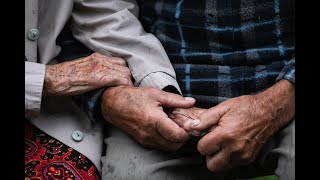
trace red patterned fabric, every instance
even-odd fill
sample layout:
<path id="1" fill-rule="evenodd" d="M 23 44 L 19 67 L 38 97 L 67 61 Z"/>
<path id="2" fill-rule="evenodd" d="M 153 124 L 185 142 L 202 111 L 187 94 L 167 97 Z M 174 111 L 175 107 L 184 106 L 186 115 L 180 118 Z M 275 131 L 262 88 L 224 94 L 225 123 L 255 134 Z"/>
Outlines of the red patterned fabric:
<path id="1" fill-rule="evenodd" d="M 26 120 L 25 125 L 25 180 L 100 180 L 100 175 L 97 169 L 91 161 L 83 155 L 54 138 L 48 135 L 36 127 Z"/>

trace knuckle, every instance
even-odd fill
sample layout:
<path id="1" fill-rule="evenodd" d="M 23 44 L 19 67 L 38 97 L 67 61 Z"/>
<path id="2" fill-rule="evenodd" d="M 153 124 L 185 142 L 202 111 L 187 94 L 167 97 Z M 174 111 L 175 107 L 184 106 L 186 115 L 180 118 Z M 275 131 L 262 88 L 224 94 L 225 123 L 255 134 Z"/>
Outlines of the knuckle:
<path id="1" fill-rule="evenodd" d="M 241 151 L 245 151 L 244 150 L 247 146 L 247 142 L 245 141 L 240 141 L 238 147 Z"/>
<path id="2" fill-rule="evenodd" d="M 121 84 L 122 80 L 122 78 L 118 77 L 120 76 L 115 75 L 111 77 L 114 82 L 118 84 Z"/>
<path id="3" fill-rule="evenodd" d="M 228 130 L 226 129 L 223 134 L 223 136 L 226 140 L 231 141 L 235 140 L 237 136 L 237 135 L 234 131 L 230 130 Z"/>
<path id="4" fill-rule="evenodd" d="M 168 135 L 170 136 L 168 137 L 172 140 L 170 141 L 180 141 L 181 140 L 181 136 L 178 132 L 174 131 L 171 131 Z"/>
<path id="5" fill-rule="evenodd" d="M 192 132 L 193 130 L 190 125 L 190 123 L 191 125 L 190 120 L 185 120 L 182 122 L 176 122 L 180 127 L 189 132 Z"/>
<path id="6" fill-rule="evenodd" d="M 130 69 L 126 67 L 124 70 L 125 75 L 130 78 L 132 75 Z"/>
<path id="7" fill-rule="evenodd" d="M 119 78 L 115 80 L 117 81 L 119 85 L 128 85 L 129 83 L 128 79 L 123 77 L 116 77 Z"/>
<path id="8" fill-rule="evenodd" d="M 92 60 L 92 62 L 96 63 L 97 64 L 101 64 L 102 60 L 103 59 L 96 57 L 98 56 L 94 56 Z"/>
<path id="9" fill-rule="evenodd" d="M 148 92 L 149 95 L 154 96 L 158 96 L 160 92 L 161 94 L 161 92 L 159 89 L 155 88 L 148 88 L 144 90 L 147 92 Z"/>
<path id="10" fill-rule="evenodd" d="M 129 73 L 128 70 L 124 69 L 124 71 L 123 69 L 120 75 L 122 78 L 126 79 L 130 79 L 131 77 L 130 71 Z"/>
<path id="11" fill-rule="evenodd" d="M 99 59 L 99 57 L 103 57 L 101 56 L 103 55 L 97 52 L 93 53 L 91 56 L 95 59 Z"/>
<path id="12" fill-rule="evenodd" d="M 132 83 L 130 79 L 126 79 L 125 77 L 124 82 L 123 84 L 127 86 L 130 86 Z"/>
<path id="13" fill-rule="evenodd" d="M 158 93 L 160 90 L 156 88 L 150 88 L 150 92 L 154 93 Z"/>
<path id="14" fill-rule="evenodd" d="M 126 62 L 123 58 L 117 57 L 116 58 L 121 64 L 125 65 L 126 63 Z"/>
<path id="15" fill-rule="evenodd" d="M 232 152 L 235 153 L 242 154 L 244 152 L 245 146 L 246 146 L 244 142 L 240 142 L 238 143 L 233 147 Z"/>
<path id="16" fill-rule="evenodd" d="M 145 122 L 153 122 L 154 116 L 152 112 L 150 111 L 146 111 L 148 112 L 143 113 L 143 118 Z"/>
<path id="17" fill-rule="evenodd" d="M 93 57 L 95 57 L 99 55 L 99 53 L 97 52 L 95 52 L 90 55 Z"/>

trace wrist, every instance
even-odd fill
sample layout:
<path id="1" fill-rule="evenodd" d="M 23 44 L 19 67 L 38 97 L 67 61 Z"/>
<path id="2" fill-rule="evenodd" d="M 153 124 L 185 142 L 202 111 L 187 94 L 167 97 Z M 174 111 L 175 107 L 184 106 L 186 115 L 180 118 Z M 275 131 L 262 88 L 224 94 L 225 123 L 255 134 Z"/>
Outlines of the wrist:
<path id="1" fill-rule="evenodd" d="M 266 90 L 256 95 L 256 96 L 259 101 L 260 109 L 263 109 L 266 113 L 270 115 L 270 120 L 272 124 L 274 124 L 276 129 L 279 129 L 283 127 L 287 124 L 294 118 L 295 114 L 295 88 L 294 84 L 289 81 L 284 79 L 285 80 L 281 80 Z"/>
<path id="2" fill-rule="evenodd" d="M 52 65 L 46 65 L 45 72 L 44 80 L 43 89 L 43 95 L 45 95 L 46 96 L 51 94 L 51 89 L 53 82 L 53 76 L 52 72 L 54 71 Z"/>
<path id="3" fill-rule="evenodd" d="M 108 87 L 105 88 L 102 93 L 102 97 L 107 97 L 114 94 L 116 90 L 121 89 L 123 89 L 129 86 L 119 85 L 118 86 Z"/>
<path id="4" fill-rule="evenodd" d="M 58 74 L 59 67 L 58 69 L 57 65 L 46 65 L 46 67 L 44 79 L 43 91 L 43 95 L 50 96 L 58 95 L 63 94 L 61 88 L 60 89 L 61 84 L 63 84 L 61 76 L 61 75 Z M 61 73 L 60 71 L 59 73 Z"/>

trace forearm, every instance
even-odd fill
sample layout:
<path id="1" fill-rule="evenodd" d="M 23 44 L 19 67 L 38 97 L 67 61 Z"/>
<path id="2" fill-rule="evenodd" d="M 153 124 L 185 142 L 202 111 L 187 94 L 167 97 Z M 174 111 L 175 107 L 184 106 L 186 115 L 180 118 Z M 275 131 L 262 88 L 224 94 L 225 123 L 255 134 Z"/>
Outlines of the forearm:
<path id="1" fill-rule="evenodd" d="M 121 57 L 125 59 L 135 81 L 135 86 L 148 87 L 155 87 L 161 89 L 169 85 L 175 86 L 180 91 L 179 87 L 176 81 L 175 72 L 165 51 L 161 44 L 155 36 L 149 33 L 145 32 L 137 17 L 138 15 L 138 8 L 136 2 L 132 0 L 105 1 L 97 0 L 83 3 L 79 1 L 75 5 L 74 11 L 71 20 L 71 29 L 75 38 L 92 50 L 101 53 Z M 85 14 L 81 12 L 85 8 L 89 11 Z M 101 11 L 94 11 L 94 7 L 101 9 Z M 92 31 L 92 26 L 96 27 L 94 31 Z"/>
<path id="2" fill-rule="evenodd" d="M 99 52 L 103 54 L 121 57 L 125 59 L 132 73 L 135 86 L 144 87 L 151 87 L 163 89 L 169 86 L 174 86 L 180 93 L 180 89 L 176 80 L 175 73 L 167 55 L 161 44 L 154 35 L 145 32 L 137 17 L 138 15 L 138 8 L 135 0 L 129 0 L 107 1 L 95 0 L 88 2 L 76 1 L 70 23 L 71 32 L 75 38 L 92 51 Z M 99 115 L 100 107 L 99 103 L 101 98 L 101 90 L 96 93 L 86 93 L 88 96 L 77 97 L 78 102 L 83 102 L 84 108 L 91 117 Z M 87 13 L 82 13 L 85 8 Z M 97 12 L 95 9 L 101 9 Z M 94 31 L 91 27 L 95 27 Z"/>

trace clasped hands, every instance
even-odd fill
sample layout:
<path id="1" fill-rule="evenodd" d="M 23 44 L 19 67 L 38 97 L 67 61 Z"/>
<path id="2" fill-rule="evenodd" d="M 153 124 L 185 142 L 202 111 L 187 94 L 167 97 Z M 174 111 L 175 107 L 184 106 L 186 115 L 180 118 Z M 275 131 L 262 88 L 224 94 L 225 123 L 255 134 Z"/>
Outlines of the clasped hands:
<path id="1" fill-rule="evenodd" d="M 101 107 L 103 117 L 109 122 L 129 134 L 144 147 L 154 148 L 167 151 L 175 151 L 181 147 L 192 136 L 200 136 L 206 133 L 199 141 L 197 147 L 199 152 L 206 157 L 207 168 L 211 171 L 216 172 L 227 170 L 236 166 L 249 163 L 253 161 L 266 141 L 282 127 L 286 125 L 294 116 L 294 88 L 287 80 L 281 80 L 272 87 L 261 93 L 254 95 L 247 95 L 229 99 L 209 109 L 203 109 L 194 107 L 195 100 L 192 98 L 184 98 L 179 95 L 163 91 L 159 89 L 127 86 L 118 86 L 109 88 L 103 93 Z M 165 110 L 169 108 L 173 109 L 166 113 Z"/>
<path id="2" fill-rule="evenodd" d="M 81 94 L 100 87 L 107 87 L 102 96 L 101 106 L 102 114 L 105 120 L 113 124 L 129 134 L 143 146 L 168 151 L 176 151 L 193 136 L 200 136 L 206 133 L 199 141 L 197 147 L 199 152 L 205 156 L 208 169 L 214 172 L 227 170 L 238 165 L 250 163 L 254 160 L 262 147 L 276 132 L 290 122 L 295 117 L 295 89 L 293 84 L 286 80 L 281 80 L 266 90 L 258 94 L 241 96 L 229 99 L 209 109 L 194 108 L 195 100 L 192 98 L 184 98 L 179 95 L 152 88 L 133 87 L 131 80 L 131 73 L 124 60 L 120 58 L 105 56 L 97 52 L 87 57 L 72 61 L 55 65 L 47 65 L 46 70 L 43 94 L 51 96 L 72 95 Z"/>

